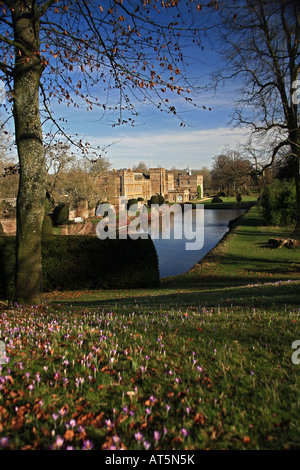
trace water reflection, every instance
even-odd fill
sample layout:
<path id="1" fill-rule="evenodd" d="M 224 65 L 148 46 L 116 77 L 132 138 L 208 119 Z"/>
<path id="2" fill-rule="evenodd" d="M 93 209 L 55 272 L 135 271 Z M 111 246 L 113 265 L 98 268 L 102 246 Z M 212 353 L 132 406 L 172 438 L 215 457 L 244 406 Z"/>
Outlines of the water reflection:
<path id="1" fill-rule="evenodd" d="M 244 210 L 238 209 L 228 210 L 206 209 L 204 212 L 204 242 L 202 248 L 195 250 L 186 249 L 186 244 L 190 239 L 185 238 L 183 228 L 181 228 L 181 236 L 177 236 L 172 233 L 172 226 L 170 239 L 165 239 L 154 237 L 153 241 L 158 255 L 160 276 L 163 277 L 171 276 L 183 273 L 189 270 L 195 264 L 203 258 L 221 239 L 228 230 L 228 225 L 230 221 L 236 218 L 244 212 Z M 193 216 L 193 231 L 196 232 L 196 218 Z"/>

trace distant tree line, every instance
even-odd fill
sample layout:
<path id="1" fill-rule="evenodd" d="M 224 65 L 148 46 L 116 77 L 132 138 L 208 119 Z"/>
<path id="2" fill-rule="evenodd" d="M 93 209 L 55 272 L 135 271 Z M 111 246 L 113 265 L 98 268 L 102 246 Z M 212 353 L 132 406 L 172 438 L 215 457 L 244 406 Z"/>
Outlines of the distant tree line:
<path id="1" fill-rule="evenodd" d="M 111 168 L 108 158 L 100 156 L 91 160 L 85 158 L 78 159 L 71 153 L 68 145 L 64 144 L 45 146 L 45 157 L 47 165 L 47 190 L 48 200 L 52 202 L 53 207 L 59 204 L 66 203 L 71 208 L 86 200 L 92 208 L 106 196 L 105 189 L 99 184 L 98 177 L 104 174 L 108 174 Z M 229 196 L 239 193 L 248 194 L 254 189 L 261 193 L 266 185 L 270 184 L 274 179 L 285 180 L 291 180 L 294 176 L 292 160 L 282 154 L 275 165 L 267 169 L 259 176 L 255 171 L 255 163 L 251 156 L 230 148 L 225 148 L 221 153 L 213 157 L 211 167 L 205 166 L 190 170 L 193 175 L 198 174 L 203 175 L 204 195 L 222 192 Z M 0 199 L 17 197 L 19 176 L 14 160 L 1 149 L 0 154 L 0 175 L 1 179 L 0 190 Z M 132 167 L 133 171 L 149 175 L 149 168 L 145 162 L 141 161 Z M 176 180 L 184 170 L 174 166 L 170 168 Z"/>

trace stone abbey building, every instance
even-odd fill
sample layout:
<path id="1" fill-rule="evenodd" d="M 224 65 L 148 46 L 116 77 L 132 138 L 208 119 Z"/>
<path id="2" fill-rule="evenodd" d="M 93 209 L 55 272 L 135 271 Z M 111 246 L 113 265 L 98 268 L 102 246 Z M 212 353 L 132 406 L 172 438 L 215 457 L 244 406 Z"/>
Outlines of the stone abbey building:
<path id="1" fill-rule="evenodd" d="M 185 170 L 177 175 L 176 179 L 173 171 L 163 168 L 150 168 L 148 174 L 136 172 L 130 169 L 114 170 L 108 174 L 99 177 L 99 183 L 102 187 L 106 198 L 112 204 L 119 202 L 119 197 L 126 197 L 126 200 L 142 198 L 146 201 L 150 199 L 152 195 L 162 195 L 165 201 L 172 203 L 182 203 L 190 201 L 197 198 L 197 189 L 199 185 L 201 189 L 201 195 L 203 195 L 203 176 L 198 174 L 193 176 L 189 170 Z"/>

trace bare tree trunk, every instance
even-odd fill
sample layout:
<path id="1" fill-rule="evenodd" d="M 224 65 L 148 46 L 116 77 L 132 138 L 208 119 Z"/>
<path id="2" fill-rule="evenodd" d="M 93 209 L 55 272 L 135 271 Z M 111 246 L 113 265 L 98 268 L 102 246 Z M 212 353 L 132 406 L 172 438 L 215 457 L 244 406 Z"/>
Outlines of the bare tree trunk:
<path id="1" fill-rule="evenodd" d="M 20 178 L 17 202 L 17 256 L 16 277 L 16 300 L 24 302 L 30 302 L 37 300 L 41 291 L 42 271 L 41 248 L 41 233 L 44 214 L 45 188 L 45 164 L 39 108 L 39 89 L 40 79 L 43 69 L 39 54 L 39 23 L 32 6 L 34 2 L 26 1 L 20 6 L 18 1 L 12 14 L 15 39 L 15 44 L 20 44 L 20 48 L 16 47 L 15 54 L 14 87 L 14 111 L 15 131 L 20 167 Z"/>

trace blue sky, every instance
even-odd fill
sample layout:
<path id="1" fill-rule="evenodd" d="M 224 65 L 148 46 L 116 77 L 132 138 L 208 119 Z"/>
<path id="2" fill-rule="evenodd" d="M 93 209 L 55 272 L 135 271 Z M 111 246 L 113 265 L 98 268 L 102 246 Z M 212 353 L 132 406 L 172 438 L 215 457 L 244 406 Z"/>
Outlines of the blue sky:
<path id="1" fill-rule="evenodd" d="M 173 115 L 158 111 L 153 105 L 136 102 L 135 107 L 139 114 L 134 127 L 125 125 L 112 128 L 113 118 L 109 113 L 103 116 L 96 108 L 91 112 L 71 110 L 62 104 L 56 108 L 57 113 L 65 116 L 68 120 L 68 127 L 72 132 L 77 133 L 93 145 L 103 147 L 108 146 L 106 155 L 111 164 L 112 168 L 130 168 L 142 161 L 150 167 L 162 166 L 168 168 L 175 167 L 183 169 L 189 165 L 193 169 L 211 165 L 213 157 L 219 154 L 224 148 L 229 146 L 235 148 L 246 139 L 245 131 L 241 129 L 233 129 L 229 122 L 232 114 L 232 108 L 236 93 L 234 83 L 227 83 L 225 87 L 220 88 L 216 95 L 200 90 L 193 95 L 193 100 L 199 107 L 193 107 L 175 94 L 171 94 L 170 99 L 173 99 L 178 113 L 190 124 L 180 128 L 181 121 Z M 210 75 L 220 64 L 220 56 L 208 46 L 202 52 L 200 48 L 195 49 L 189 53 L 191 67 L 185 71 L 197 88 L 208 84 Z M 206 106 L 205 110 L 201 106 Z"/>
<path id="2" fill-rule="evenodd" d="M 206 98 L 204 101 L 211 107 L 211 111 L 202 109 L 196 109 L 185 113 L 190 124 L 180 128 L 180 121 L 174 116 L 161 113 L 154 108 L 140 109 L 140 115 L 137 119 L 134 127 L 124 125 L 112 128 L 108 118 L 99 121 L 95 112 L 84 112 L 68 116 L 68 125 L 73 132 L 77 132 L 93 145 L 103 147 L 107 146 L 106 155 L 114 168 L 132 167 L 141 161 L 152 167 L 159 165 L 168 168 L 175 166 L 179 168 L 186 168 L 189 164 L 191 168 L 196 169 L 205 166 L 210 167 L 213 157 L 218 154 L 227 146 L 236 147 L 245 140 L 246 135 L 243 129 L 235 129 L 229 123 L 233 109 L 228 101 L 230 97 L 228 93 L 222 101 L 222 96 Z M 198 99 L 201 100 L 201 93 Z"/>
<path id="3" fill-rule="evenodd" d="M 176 93 L 171 94 L 170 99 L 171 104 L 175 104 L 177 112 L 189 123 L 184 127 L 180 126 L 181 121 L 173 115 L 161 112 L 148 103 L 141 104 L 138 100 L 134 104 L 139 115 L 135 120 L 135 127 L 124 125 L 112 128 L 113 118 L 118 117 L 108 113 L 103 116 L 96 108 L 88 113 L 84 107 L 79 109 L 69 108 L 63 103 L 59 105 L 51 102 L 56 118 L 67 118 L 66 130 L 72 134 L 76 133 L 94 146 L 107 147 L 106 156 L 109 160 L 112 168 L 130 168 L 142 161 L 150 167 L 162 166 L 168 168 L 175 167 L 183 169 L 189 165 L 193 170 L 206 166 L 210 167 L 214 156 L 218 155 L 224 148 L 229 146 L 235 148 L 247 139 L 243 129 L 233 129 L 229 123 L 232 113 L 233 102 L 236 96 L 235 83 L 229 83 L 224 87 L 219 89 L 216 95 L 200 90 L 203 86 L 208 84 L 210 75 L 220 64 L 220 55 L 212 49 L 210 45 L 206 44 L 203 51 L 198 47 L 186 50 L 190 66 L 185 72 L 198 91 L 193 93 L 193 100 L 199 107 L 192 106 L 179 97 Z M 106 96 L 102 89 L 98 89 L 98 97 L 105 102 Z"/>

